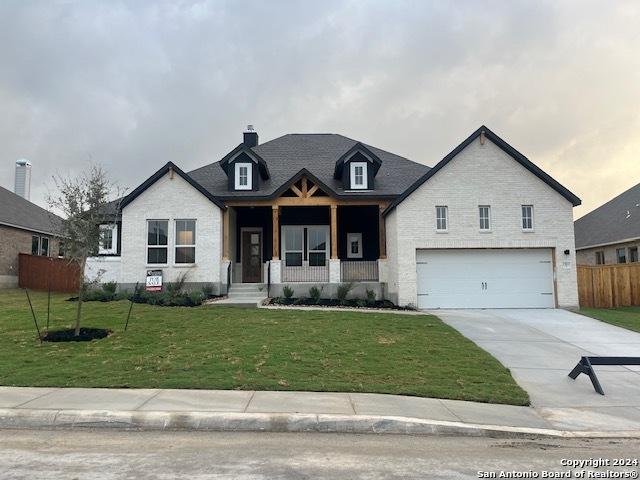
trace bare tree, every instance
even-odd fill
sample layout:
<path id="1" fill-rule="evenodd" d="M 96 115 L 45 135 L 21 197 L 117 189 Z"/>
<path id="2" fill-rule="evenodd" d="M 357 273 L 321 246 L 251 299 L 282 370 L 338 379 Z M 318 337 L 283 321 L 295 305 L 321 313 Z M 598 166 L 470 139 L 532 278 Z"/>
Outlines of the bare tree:
<path id="1" fill-rule="evenodd" d="M 51 208 L 61 211 L 63 215 L 62 230 L 65 248 L 65 256 L 70 263 L 77 265 L 79 278 L 78 282 L 79 286 L 75 328 L 75 336 L 80 335 L 80 327 L 85 279 L 84 274 L 87 258 L 97 253 L 100 240 L 100 231 L 99 224 L 107 223 L 106 208 L 112 196 L 117 191 L 116 197 L 120 197 L 120 190 L 109 181 L 105 172 L 100 166 L 92 165 L 88 171 L 74 178 L 55 176 L 54 180 L 57 190 L 56 194 L 49 196 L 48 202 Z M 119 211 L 119 201 L 115 211 Z M 115 223 L 115 216 L 111 220 Z"/>

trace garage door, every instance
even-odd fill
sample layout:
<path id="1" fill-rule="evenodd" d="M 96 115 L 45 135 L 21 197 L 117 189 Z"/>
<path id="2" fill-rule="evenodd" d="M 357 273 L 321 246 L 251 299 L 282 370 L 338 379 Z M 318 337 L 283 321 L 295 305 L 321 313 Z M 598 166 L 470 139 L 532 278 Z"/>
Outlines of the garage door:
<path id="1" fill-rule="evenodd" d="M 554 295 L 552 253 L 550 249 L 439 249 L 439 250 L 417 250 L 417 282 L 418 296 L 417 303 L 419 308 L 537 308 L 554 307 Z"/>

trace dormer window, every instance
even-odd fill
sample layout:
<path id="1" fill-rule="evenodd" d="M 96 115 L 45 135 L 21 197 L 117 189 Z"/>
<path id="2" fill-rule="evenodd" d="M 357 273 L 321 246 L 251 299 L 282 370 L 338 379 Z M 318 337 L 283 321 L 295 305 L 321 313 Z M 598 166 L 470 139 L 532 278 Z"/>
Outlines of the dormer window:
<path id="1" fill-rule="evenodd" d="M 235 190 L 252 190 L 252 163 L 247 163 L 235 162 Z"/>
<path id="2" fill-rule="evenodd" d="M 368 189 L 367 174 L 367 162 L 351 162 L 350 165 L 351 189 Z"/>

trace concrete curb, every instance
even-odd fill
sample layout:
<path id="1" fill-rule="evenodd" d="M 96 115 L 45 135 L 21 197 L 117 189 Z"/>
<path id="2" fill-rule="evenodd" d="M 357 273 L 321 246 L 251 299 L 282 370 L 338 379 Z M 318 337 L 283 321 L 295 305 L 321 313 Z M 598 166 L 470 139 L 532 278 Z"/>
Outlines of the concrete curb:
<path id="1" fill-rule="evenodd" d="M 0 429 L 72 429 L 103 428 L 127 430 L 169 431 L 254 432 L 314 432 L 331 433 L 433 435 L 524 439 L 545 438 L 640 438 L 640 431 L 599 432 L 575 431 L 473 424 L 395 416 L 312 414 L 196 412 L 68 410 L 0 409 Z"/>

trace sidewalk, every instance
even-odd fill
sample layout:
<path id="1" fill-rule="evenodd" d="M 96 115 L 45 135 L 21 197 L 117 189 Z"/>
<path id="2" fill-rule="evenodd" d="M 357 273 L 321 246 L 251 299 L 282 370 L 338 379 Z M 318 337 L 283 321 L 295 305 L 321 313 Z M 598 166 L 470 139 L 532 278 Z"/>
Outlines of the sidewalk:
<path id="1" fill-rule="evenodd" d="M 59 388 L 0 387 L 0 428 L 63 428 L 96 427 L 161 430 L 258 431 L 374 433 L 432 434 L 479 436 L 534 437 L 540 436 L 585 437 L 640 437 L 640 430 L 634 425 L 623 431 L 589 431 L 568 428 L 566 417 L 558 424 L 544 418 L 534 408 L 437 399 L 375 394 L 260 391 Z"/>

